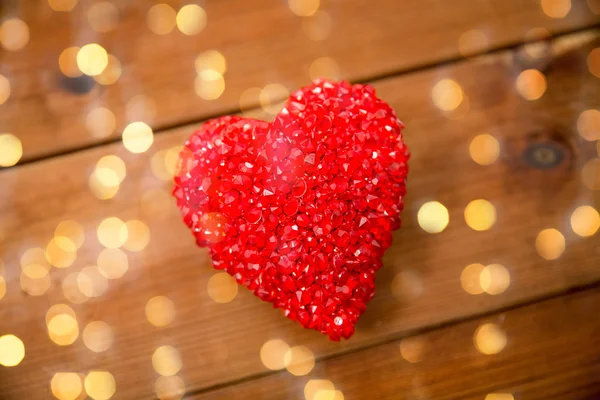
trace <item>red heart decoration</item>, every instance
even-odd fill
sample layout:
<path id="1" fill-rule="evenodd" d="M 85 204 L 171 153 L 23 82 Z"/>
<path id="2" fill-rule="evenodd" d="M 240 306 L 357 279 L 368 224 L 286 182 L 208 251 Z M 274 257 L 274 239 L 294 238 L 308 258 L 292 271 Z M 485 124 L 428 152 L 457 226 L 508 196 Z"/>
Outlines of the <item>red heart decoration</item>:
<path id="1" fill-rule="evenodd" d="M 371 86 L 319 80 L 293 93 L 272 123 L 237 117 L 223 117 L 207 122 L 187 140 L 181 153 L 173 191 L 185 222 L 191 229 L 199 246 L 209 246 L 214 267 L 226 271 L 260 298 L 283 310 L 285 315 L 308 328 L 319 330 L 334 340 L 351 337 L 356 322 L 374 295 L 375 273 L 382 265 L 382 255 L 392 242 L 392 230 L 399 229 L 409 154 L 401 135 L 402 124 L 388 104 L 376 97 Z"/>

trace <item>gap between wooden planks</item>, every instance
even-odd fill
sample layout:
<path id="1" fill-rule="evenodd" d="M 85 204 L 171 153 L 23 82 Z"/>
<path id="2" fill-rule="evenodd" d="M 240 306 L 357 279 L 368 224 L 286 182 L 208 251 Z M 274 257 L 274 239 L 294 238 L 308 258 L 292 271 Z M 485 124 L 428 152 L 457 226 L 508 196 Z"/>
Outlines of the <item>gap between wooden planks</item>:
<path id="1" fill-rule="evenodd" d="M 278 82 L 291 89 L 310 82 L 309 67 L 319 57 L 330 57 L 338 66 L 341 77 L 355 81 L 368 81 L 374 77 L 391 74 L 459 57 L 458 42 L 464 32 L 478 28 L 486 37 L 487 44 L 470 46 L 479 52 L 521 42 L 532 28 L 544 28 L 556 35 L 596 24 L 598 20 L 584 0 L 574 0 L 566 18 L 553 19 L 544 14 L 538 1 L 530 0 L 477 1 L 457 0 L 451 4 L 434 0 L 387 0 L 323 1 L 317 17 L 301 18 L 291 13 L 283 0 L 257 0 L 250 5 L 242 0 L 226 1 L 208 1 L 204 3 L 208 18 L 206 29 L 197 36 L 187 37 L 176 30 L 162 37 L 151 32 L 146 23 L 147 7 L 134 3 L 120 5 L 120 22 L 115 30 L 104 35 L 94 34 L 87 22 L 87 9 L 82 3 L 68 13 L 52 12 L 45 3 L 23 2 L 23 17 L 31 28 L 31 42 L 20 52 L 5 54 L 6 74 L 12 85 L 12 94 L 0 114 L 0 127 L 20 137 L 24 151 L 23 161 L 38 159 L 104 143 L 116 137 L 129 122 L 142 119 L 157 130 L 239 109 L 239 97 L 247 89 Z M 121 61 L 123 74 L 116 84 L 105 87 L 95 86 L 89 93 L 80 95 L 69 92 L 62 86 L 58 60 L 59 54 L 68 46 L 81 46 L 96 40 Z M 199 53 L 211 49 L 219 50 L 227 59 L 226 90 L 217 101 L 204 101 L 194 91 L 195 71 L 194 60 Z M 96 107 L 106 107 L 116 115 L 116 128 L 108 137 L 93 137 L 86 127 L 85 118 Z M 332 26 L 326 40 L 314 42 L 302 31 L 306 24 Z M 128 101 L 140 94 L 146 110 L 126 112 Z M 253 98 L 249 103 L 257 107 L 259 99 Z M 177 9 L 181 2 L 167 1 Z"/>
<path id="2" fill-rule="evenodd" d="M 568 217 L 576 205 L 595 201 L 591 192 L 581 185 L 578 168 L 593 155 L 593 144 L 578 140 L 574 124 L 581 110 L 598 106 L 598 87 L 585 67 L 585 55 L 598 44 L 596 30 L 556 40 L 554 47 L 557 56 L 547 69 L 548 89 L 540 101 L 526 102 L 514 90 L 515 76 L 527 66 L 517 64 L 519 51 L 499 53 L 435 69 L 379 81 L 375 85 L 379 95 L 391 104 L 407 124 L 406 139 L 413 153 L 404 227 L 395 234 L 394 243 L 385 256 L 385 267 L 378 273 L 378 292 L 350 342 L 331 343 L 318 333 L 304 330 L 242 289 L 230 304 L 214 304 L 206 294 L 207 279 L 214 274 L 204 250 L 196 249 L 168 193 L 170 183 L 156 180 L 149 167 L 154 152 L 181 144 L 194 127 L 190 126 L 159 135 L 152 151 L 141 155 L 128 154 L 119 143 L 8 170 L 0 174 L 3 190 L 0 194 L 0 230 L 4 238 L 0 246 L 8 289 L 0 311 L 0 330 L 22 337 L 28 355 L 18 367 L 3 372 L 0 390 L 8 398 L 44 398 L 53 373 L 60 371 L 86 372 L 94 368 L 110 371 L 116 379 L 119 398 L 152 398 L 156 376 L 150 359 L 156 346 L 171 345 L 180 350 L 184 367 L 181 374 L 192 392 L 265 371 L 258 354 L 264 341 L 279 337 L 292 345 L 308 345 L 319 359 L 435 325 L 493 311 L 597 282 L 600 274 L 592 257 L 593 239 L 581 239 L 568 230 Z M 65 302 L 59 286 L 65 275 L 95 263 L 101 247 L 95 236 L 96 225 L 107 216 L 143 219 L 152 230 L 151 244 L 142 253 L 129 253 L 129 270 L 123 279 L 110 282 L 109 292 L 102 297 L 74 307 L 81 328 L 91 320 L 105 320 L 114 330 L 115 342 L 108 352 L 93 355 L 80 340 L 67 347 L 58 347 L 48 339 L 43 317 L 51 304 Z M 53 288 L 43 297 L 28 297 L 19 291 L 19 257 L 27 247 L 46 245 L 59 221 L 74 218 L 86 228 L 86 240 L 73 267 L 67 270 L 52 269 Z M 527 145 L 527 134 L 535 130 L 545 134 L 558 129 L 562 138 L 574 147 L 569 164 L 541 172 L 522 164 L 520 149 Z M 507 291 L 497 296 L 467 294 L 459 285 L 462 268 L 474 262 L 503 264 L 510 271 L 511 284 Z M 117 196 L 111 201 L 95 200 L 86 184 L 95 162 L 104 154 L 117 154 L 127 162 L 127 176 Z M 431 104 L 431 89 L 441 76 L 450 76 L 462 85 L 470 110 L 460 119 L 458 114 L 444 115 Z M 498 219 L 492 230 L 478 233 L 464 225 L 463 208 L 475 198 L 486 198 L 496 206 Z M 448 208 L 451 222 L 445 231 L 436 235 L 425 234 L 416 224 L 416 211 L 427 200 L 438 200 Z M 483 168 L 469 159 L 469 141 L 480 132 L 490 132 L 501 142 L 502 156 L 495 164 Z M 561 230 L 568 241 L 564 255 L 552 263 L 539 258 L 534 245 L 538 231 L 551 227 Z M 167 328 L 155 328 L 145 320 L 144 307 L 149 298 L 164 294 L 174 301 L 178 318 Z"/>

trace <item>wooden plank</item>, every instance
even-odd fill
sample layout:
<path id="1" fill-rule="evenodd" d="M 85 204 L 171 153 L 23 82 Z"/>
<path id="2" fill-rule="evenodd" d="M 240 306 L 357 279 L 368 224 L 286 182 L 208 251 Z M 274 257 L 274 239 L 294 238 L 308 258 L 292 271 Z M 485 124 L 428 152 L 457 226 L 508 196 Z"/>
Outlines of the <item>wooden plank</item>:
<path id="1" fill-rule="evenodd" d="M 157 136 L 151 151 L 133 156 L 118 143 L 1 172 L 0 215 L 0 253 L 4 262 L 7 293 L 0 301 L 0 333 L 13 333 L 24 340 L 27 356 L 19 366 L 4 371 L 0 391 L 8 398 L 44 398 L 55 371 L 87 372 L 92 369 L 108 370 L 115 376 L 119 398 L 148 398 L 153 395 L 155 378 L 151 360 L 157 346 L 170 345 L 178 349 L 183 361 L 182 373 L 191 392 L 264 371 L 259 355 L 261 347 L 268 339 L 279 338 L 293 345 L 304 344 L 320 357 L 375 343 L 419 329 L 545 296 L 599 280 L 600 276 L 594 251 L 596 238 L 580 238 L 569 228 L 569 216 L 582 203 L 599 208 L 597 193 L 582 185 L 581 170 L 596 155 L 595 144 L 578 138 L 575 124 L 581 111 L 599 106 L 598 86 L 586 69 L 586 56 L 598 43 L 595 31 L 559 40 L 553 47 L 557 58 L 546 66 L 548 88 L 540 100 L 530 102 L 522 99 L 514 90 L 514 81 L 523 66 L 519 52 L 504 52 L 414 74 L 383 80 L 375 84 L 378 94 L 389 102 L 407 124 L 406 139 L 413 153 L 404 227 L 396 235 L 378 277 L 377 294 L 350 341 L 331 343 L 318 333 L 306 331 L 242 289 L 232 302 L 220 305 L 211 300 L 205 287 L 213 272 L 205 252 L 195 247 L 168 193 L 172 184 L 156 179 L 151 166 L 155 153 L 181 144 L 193 129 L 193 125 Z M 103 248 L 96 236 L 96 229 L 103 218 L 141 219 L 150 227 L 151 243 L 141 252 L 126 251 L 130 267 L 122 279 L 111 280 L 106 294 L 73 307 L 81 331 L 90 320 L 106 321 L 114 331 L 115 341 L 108 351 L 92 354 L 80 337 L 71 346 L 58 347 L 48 339 L 45 315 L 51 304 L 67 302 L 60 286 L 67 275 L 94 264 Z M 59 222 L 73 219 L 85 228 L 85 240 L 71 268 L 51 270 L 52 287 L 41 296 L 28 296 L 20 290 L 19 259 L 28 247 L 46 247 Z M 504 293 L 472 295 L 461 288 L 461 273 L 469 263 L 503 264 L 511 280 Z M 127 175 L 112 200 L 96 200 L 87 185 L 96 162 L 104 155 L 119 155 L 127 165 Z M 449 115 L 437 109 L 431 99 L 432 88 L 444 77 L 460 83 L 470 109 L 460 118 L 463 105 Z M 496 207 L 497 221 L 490 231 L 477 232 L 465 225 L 463 214 L 468 202 L 479 198 L 488 199 Z M 427 234 L 418 226 L 417 213 L 422 204 L 433 199 L 442 203 L 449 211 L 450 224 L 441 234 Z M 522 150 L 540 141 L 556 147 L 565 160 L 549 170 L 534 168 L 523 162 Z M 471 140 L 484 131 L 493 134 L 500 143 L 500 158 L 486 167 L 474 163 L 468 152 Z M 144 308 L 149 299 L 160 294 L 172 299 L 177 317 L 166 327 L 158 328 L 145 321 Z M 536 236 L 545 228 L 558 228 L 566 239 L 566 251 L 555 261 L 544 260 L 536 253 Z M 490 291 L 498 291 L 507 276 L 493 271 Z M 528 137 L 534 131 L 540 132 L 538 139 Z"/>
<path id="2" fill-rule="evenodd" d="M 600 394 L 600 319 L 594 314 L 600 299 L 600 291 L 593 289 L 582 293 L 566 296 L 463 323 L 318 362 L 308 376 L 296 377 L 284 371 L 244 383 L 189 397 L 193 399 L 253 399 L 262 400 L 287 398 L 311 400 L 320 397 L 305 397 L 305 387 L 311 388 L 319 380 L 329 380 L 346 400 L 373 399 L 501 399 L 596 399 Z M 514 397 L 492 397 L 491 394 L 511 395 Z M 483 354 L 479 349 L 496 352 L 492 354 Z M 334 398 L 323 394 L 324 398 Z"/>
<path id="3" fill-rule="evenodd" d="M 199 119 L 238 108 L 241 95 L 247 89 L 277 83 L 292 89 L 309 82 L 311 63 L 322 57 L 331 58 L 334 67 L 317 68 L 319 75 L 329 75 L 336 70 L 346 79 L 362 80 L 460 56 L 459 41 L 467 31 L 477 30 L 462 39 L 463 49 L 480 51 L 522 41 L 532 28 L 542 28 L 551 33 L 560 33 L 597 23 L 597 16 L 591 12 L 585 0 L 574 0 L 568 14 L 563 18 L 550 18 L 543 11 L 538 0 L 477 1 L 459 0 L 449 3 L 438 0 L 386 0 L 322 1 L 318 17 L 302 18 L 291 13 L 284 0 L 258 0 L 249 4 L 243 0 L 203 2 L 208 17 L 206 28 L 197 36 L 186 36 L 175 30 L 168 35 L 157 35 L 151 32 L 146 23 L 148 7 L 140 2 L 119 2 L 119 22 L 115 29 L 107 33 L 94 33 L 88 22 L 89 3 L 80 2 L 71 12 L 52 12 L 45 2 L 18 2 L 20 9 L 7 9 L 6 13 L 21 15 L 30 27 L 30 43 L 20 52 L 4 52 L 2 73 L 11 81 L 12 93 L 0 112 L 0 125 L 3 131 L 17 135 L 22 142 L 25 161 L 118 138 L 125 125 L 136 120 L 143 120 L 156 129 Z M 59 69 L 58 58 L 64 48 L 98 42 L 119 59 L 122 65 L 122 75 L 116 84 L 102 87 L 90 79 L 65 80 Z M 217 100 L 203 100 L 195 94 L 194 84 L 197 74 L 193 63 L 199 53 L 215 48 L 227 59 L 226 90 Z M 114 130 L 105 116 L 86 126 L 87 114 L 99 107 L 109 108 L 115 118 Z M 324 40 L 313 41 L 305 33 L 307 26 L 330 32 Z M 180 1 L 165 1 L 178 9 Z M 249 104 L 258 105 L 258 99 L 250 97 Z M 108 126 L 108 130 L 98 129 L 99 125 Z M 75 88 L 85 93 L 74 93 Z"/>

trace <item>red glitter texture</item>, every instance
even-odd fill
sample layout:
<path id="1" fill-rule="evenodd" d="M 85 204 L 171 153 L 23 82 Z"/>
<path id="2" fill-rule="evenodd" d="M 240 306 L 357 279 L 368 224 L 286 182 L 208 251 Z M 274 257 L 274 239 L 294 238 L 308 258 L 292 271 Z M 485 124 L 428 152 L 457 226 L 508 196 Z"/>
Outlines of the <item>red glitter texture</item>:
<path id="1" fill-rule="evenodd" d="M 400 213 L 402 209 L 409 153 L 401 137 L 402 124 L 388 104 L 377 98 L 372 86 L 320 80 L 293 93 L 273 123 L 236 117 L 224 117 L 207 122 L 188 139 L 181 153 L 173 191 L 184 220 L 195 236 L 198 246 L 209 246 L 214 267 L 226 271 L 260 298 L 283 310 L 285 316 L 299 322 L 302 326 L 320 331 L 335 340 L 352 336 L 355 325 L 375 291 L 375 273 L 382 265 L 382 255 L 392 242 L 392 231 L 400 227 Z"/>

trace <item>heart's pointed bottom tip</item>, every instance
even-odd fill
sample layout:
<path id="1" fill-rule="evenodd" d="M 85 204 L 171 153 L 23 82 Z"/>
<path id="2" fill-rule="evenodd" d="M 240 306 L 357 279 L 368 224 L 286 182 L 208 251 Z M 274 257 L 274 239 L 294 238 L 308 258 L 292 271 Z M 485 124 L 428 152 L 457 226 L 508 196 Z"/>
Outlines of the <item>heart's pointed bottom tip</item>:
<path id="1" fill-rule="evenodd" d="M 300 323 L 303 327 L 320 331 L 335 341 L 352 336 L 357 321 L 374 295 L 375 273 L 381 266 L 381 257 L 392 241 L 391 231 L 400 227 L 409 154 L 401 135 L 402 124 L 388 104 L 377 98 L 371 86 L 320 80 L 293 93 L 272 123 L 236 117 L 222 117 L 208 122 L 188 139 L 180 155 L 173 192 L 185 223 L 190 227 L 198 245 L 209 247 L 214 267 L 225 271 L 260 298 L 283 310 L 285 316 Z"/>

